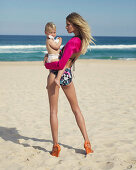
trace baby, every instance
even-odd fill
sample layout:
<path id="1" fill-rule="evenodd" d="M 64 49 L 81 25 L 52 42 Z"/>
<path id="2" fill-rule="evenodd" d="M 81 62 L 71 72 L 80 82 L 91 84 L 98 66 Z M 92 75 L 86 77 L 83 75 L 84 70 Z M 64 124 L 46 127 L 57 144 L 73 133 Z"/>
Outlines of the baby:
<path id="1" fill-rule="evenodd" d="M 56 34 L 56 27 L 54 23 L 50 22 L 48 22 L 45 26 L 45 33 L 47 37 L 46 40 L 46 46 L 48 53 L 48 57 L 46 62 L 50 63 L 51 62 L 59 61 L 59 57 L 60 47 L 62 43 L 62 39 L 61 37 L 57 37 L 55 40 Z M 57 75 L 54 81 L 55 81 L 55 82 L 60 88 L 60 80 L 63 73 L 65 69 L 65 66 L 63 70 L 59 70 Z M 45 87 L 48 88 L 48 87 L 49 86 Z"/>

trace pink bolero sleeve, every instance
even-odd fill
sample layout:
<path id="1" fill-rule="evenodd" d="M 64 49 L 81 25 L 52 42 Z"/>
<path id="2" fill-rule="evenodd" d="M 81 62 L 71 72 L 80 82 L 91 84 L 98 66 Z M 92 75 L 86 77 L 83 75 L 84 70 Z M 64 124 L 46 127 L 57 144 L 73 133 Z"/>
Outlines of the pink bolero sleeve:
<path id="1" fill-rule="evenodd" d="M 70 39 L 67 43 L 64 48 L 64 51 L 62 56 L 60 60 L 58 61 L 57 61 L 50 63 L 45 63 L 45 67 L 48 69 L 58 70 L 62 70 L 65 66 L 68 60 L 72 55 L 74 53 L 76 53 L 80 51 L 81 47 L 81 39 L 78 37 L 74 37 Z"/>

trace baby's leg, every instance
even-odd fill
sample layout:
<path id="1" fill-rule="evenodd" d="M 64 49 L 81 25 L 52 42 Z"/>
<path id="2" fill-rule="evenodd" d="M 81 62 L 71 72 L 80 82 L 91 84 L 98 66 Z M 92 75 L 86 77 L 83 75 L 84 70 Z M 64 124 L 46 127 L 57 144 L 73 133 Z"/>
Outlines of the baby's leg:
<path id="1" fill-rule="evenodd" d="M 60 81 L 61 77 L 63 74 L 66 68 L 66 65 L 63 70 L 59 70 L 56 78 L 55 77 L 55 82 L 60 88 Z"/>

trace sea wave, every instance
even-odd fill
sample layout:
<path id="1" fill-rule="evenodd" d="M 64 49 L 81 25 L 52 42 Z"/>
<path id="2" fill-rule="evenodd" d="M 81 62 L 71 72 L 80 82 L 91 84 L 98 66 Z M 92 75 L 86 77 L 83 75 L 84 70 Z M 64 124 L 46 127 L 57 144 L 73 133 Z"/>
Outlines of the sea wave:
<path id="1" fill-rule="evenodd" d="M 0 49 L 27 49 L 40 48 L 44 48 L 47 46 L 43 45 L 9 45 L 5 46 L 0 46 Z"/>
<path id="2" fill-rule="evenodd" d="M 23 51 L 19 50 L 7 50 L 5 51 L 1 50 L 3 51 L 0 50 L 1 55 L 3 52 L 4 54 L 7 53 L 37 53 L 42 52 L 40 51 L 27 51 L 21 50 Z M 47 51 L 42 51 L 44 53 L 47 53 Z"/>
<path id="3" fill-rule="evenodd" d="M 125 45 L 119 44 L 121 45 L 99 45 L 89 46 L 88 49 L 131 49 L 136 48 L 136 44 L 130 45 Z"/>
<path id="4" fill-rule="evenodd" d="M 88 46 L 88 49 L 134 49 L 136 48 L 136 44 L 130 45 L 125 45 L 119 44 L 121 45 L 98 45 Z M 5 45 L 7 46 L 3 45 L 5 46 L 0 46 L 0 50 L 5 50 L 12 49 L 10 50 L 18 49 L 16 50 L 21 49 L 46 49 L 46 46 L 44 45 Z M 65 45 L 61 45 L 61 49 L 63 46 Z"/>
<path id="5" fill-rule="evenodd" d="M 118 60 L 125 60 L 132 61 L 136 60 L 136 58 L 118 58 Z"/>

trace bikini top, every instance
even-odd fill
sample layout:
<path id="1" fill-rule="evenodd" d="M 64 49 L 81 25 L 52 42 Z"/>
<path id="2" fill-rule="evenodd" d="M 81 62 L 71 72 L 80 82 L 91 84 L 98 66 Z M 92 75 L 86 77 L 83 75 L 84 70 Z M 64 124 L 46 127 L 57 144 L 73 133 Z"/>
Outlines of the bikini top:
<path id="1" fill-rule="evenodd" d="M 67 42 L 65 46 L 64 51 L 60 60 L 58 61 L 53 62 L 49 63 L 45 63 L 45 67 L 48 69 L 58 70 L 62 70 L 65 66 L 70 57 L 75 53 L 76 53 L 80 52 L 81 46 L 81 39 L 78 37 L 74 37 L 72 38 Z"/>

